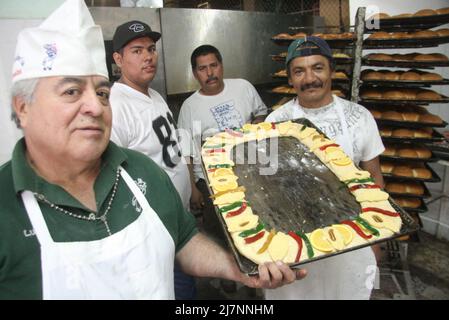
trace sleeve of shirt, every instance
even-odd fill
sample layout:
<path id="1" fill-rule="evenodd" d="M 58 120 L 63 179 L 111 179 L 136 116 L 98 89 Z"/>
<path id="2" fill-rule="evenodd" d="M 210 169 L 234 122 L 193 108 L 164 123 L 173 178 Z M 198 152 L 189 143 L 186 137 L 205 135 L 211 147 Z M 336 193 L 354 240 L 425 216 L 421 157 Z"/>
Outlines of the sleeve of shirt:
<path id="1" fill-rule="evenodd" d="M 111 137 L 110 139 L 119 146 L 126 148 L 129 148 L 131 143 L 130 134 L 130 127 L 128 123 L 128 120 L 126 116 L 123 111 L 123 104 L 119 101 L 114 101 L 113 103 L 111 99 L 112 120 Z"/>
<path id="2" fill-rule="evenodd" d="M 251 83 L 247 82 L 249 92 L 252 102 L 252 108 L 253 106 L 252 113 L 253 113 L 255 117 L 268 114 L 267 113 L 267 107 L 263 101 L 255 88 Z"/>
<path id="3" fill-rule="evenodd" d="M 292 117 L 288 112 L 288 106 L 289 102 L 288 102 L 282 106 L 278 109 L 270 113 L 265 120 L 267 122 L 280 122 L 287 121 L 292 119 Z"/>
<path id="4" fill-rule="evenodd" d="M 192 120 L 191 116 L 190 107 L 185 101 L 181 107 L 180 114 L 179 114 L 177 123 L 178 127 L 178 137 L 181 147 L 182 153 L 184 157 L 193 157 L 196 155 L 194 147 L 194 143 L 192 135 Z"/>
<path id="5" fill-rule="evenodd" d="M 369 161 L 380 155 L 385 149 L 381 138 L 379 132 L 376 122 L 371 114 L 364 108 L 365 118 L 365 125 L 360 128 L 363 128 L 364 136 L 363 150 L 361 158 L 361 161 Z"/>

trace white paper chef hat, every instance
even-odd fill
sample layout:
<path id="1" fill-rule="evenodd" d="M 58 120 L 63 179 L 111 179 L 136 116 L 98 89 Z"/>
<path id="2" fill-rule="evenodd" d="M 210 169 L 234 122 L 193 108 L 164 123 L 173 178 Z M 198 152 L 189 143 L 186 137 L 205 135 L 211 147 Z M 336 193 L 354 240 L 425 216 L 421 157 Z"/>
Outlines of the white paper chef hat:
<path id="1" fill-rule="evenodd" d="M 84 0 L 67 0 L 57 9 L 38 27 L 25 29 L 20 32 L 18 39 L 13 67 L 12 82 L 14 83 L 20 80 L 40 77 L 55 76 L 75 76 L 100 75 L 108 78 L 104 42 L 101 27 L 95 24 Z"/>

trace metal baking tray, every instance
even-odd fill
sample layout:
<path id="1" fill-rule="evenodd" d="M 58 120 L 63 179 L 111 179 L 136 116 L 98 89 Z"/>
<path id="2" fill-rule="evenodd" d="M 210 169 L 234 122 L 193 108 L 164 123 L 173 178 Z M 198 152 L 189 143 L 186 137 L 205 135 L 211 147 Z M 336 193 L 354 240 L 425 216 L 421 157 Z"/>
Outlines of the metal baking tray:
<path id="1" fill-rule="evenodd" d="M 439 158 L 432 152 L 432 156 L 429 158 L 409 158 L 394 156 L 389 156 L 381 155 L 379 156 L 381 160 L 391 161 L 402 162 L 408 162 L 412 161 L 417 162 L 437 162 Z"/>
<path id="2" fill-rule="evenodd" d="M 285 232 L 292 230 L 301 230 L 306 233 L 358 215 L 360 211 L 360 206 L 344 184 L 304 145 L 294 138 L 288 137 L 265 139 L 263 143 L 250 142 L 244 144 L 244 153 L 238 153 L 234 158 L 235 163 L 234 172 L 239 177 L 238 184 L 246 188 L 245 197 L 251 204 L 253 210 L 268 227 Z M 382 242 L 417 231 L 418 227 L 411 217 L 393 202 L 391 203 L 400 214 L 403 220 L 403 226 L 399 234 L 371 243 L 346 250 L 318 257 L 291 265 L 292 268 L 314 261 L 369 246 L 378 242 Z M 227 230 L 225 221 L 215 206 L 217 214 L 241 271 L 248 274 L 257 274 L 257 265 L 240 254 L 236 248 Z M 257 155 L 256 159 L 269 159 L 272 155 L 272 161 L 248 161 L 248 155 Z M 302 118 L 294 121 L 314 128 L 310 121 Z M 272 145 L 277 142 L 278 152 L 270 152 Z M 269 174 L 276 168 L 275 174 L 267 175 L 260 174 L 264 170 Z"/>
<path id="3" fill-rule="evenodd" d="M 433 85 L 449 85 L 449 79 L 444 79 L 440 81 L 407 81 L 397 80 L 393 81 L 383 80 L 362 80 L 362 84 L 371 87 L 375 86 L 392 87 L 416 88 L 419 87 L 429 87 Z"/>
<path id="4" fill-rule="evenodd" d="M 434 47 L 443 44 L 449 43 L 449 35 L 444 37 L 421 38 L 403 39 L 368 39 L 364 40 L 363 45 L 363 49 L 382 49 L 411 48 Z"/>
<path id="5" fill-rule="evenodd" d="M 440 124 L 430 123 L 419 122 L 409 121 L 399 121 L 380 119 L 375 119 L 376 121 L 379 125 L 383 125 L 399 127 L 412 128 L 433 127 L 439 127 L 443 128 L 447 126 L 448 122 L 444 121 Z"/>
<path id="6" fill-rule="evenodd" d="M 415 198 L 419 198 L 423 199 L 426 198 L 430 198 L 431 196 L 430 192 L 424 183 L 420 181 L 415 181 L 418 183 L 423 187 L 424 191 L 425 192 L 421 195 L 406 193 L 401 193 L 387 192 L 393 197 L 400 197 Z M 393 181 L 397 181 L 396 180 L 390 179 L 387 177 L 384 178 L 385 182 Z"/>
<path id="7" fill-rule="evenodd" d="M 390 181 L 404 181 L 404 182 L 408 181 L 412 181 L 433 182 L 441 182 L 441 179 L 435 171 L 429 166 L 425 163 L 424 166 L 427 169 L 431 172 L 432 176 L 431 178 L 427 179 L 412 177 L 398 176 L 391 173 L 382 173 L 383 177 L 387 177 Z"/>
<path id="8" fill-rule="evenodd" d="M 381 135 L 382 140 L 388 143 L 429 143 L 443 141 L 445 140 L 445 137 L 437 131 L 433 129 L 432 137 L 430 138 L 409 138 L 389 137 L 382 137 Z"/>
<path id="9" fill-rule="evenodd" d="M 367 59 L 365 56 L 362 60 L 363 65 L 368 66 L 391 67 L 409 68 L 432 69 L 436 67 L 445 67 L 449 66 L 449 61 L 428 61 L 422 62 L 416 61 L 402 61 L 392 60 L 394 61 L 377 60 Z"/>
<path id="10" fill-rule="evenodd" d="M 426 105 L 430 103 L 449 103 L 449 97 L 447 97 L 443 95 L 441 95 L 442 99 L 440 100 L 404 100 L 396 99 L 398 100 L 384 99 L 365 99 L 361 98 L 361 102 L 363 103 L 367 103 L 375 105 L 381 104 L 400 105 L 408 105 L 412 104 L 419 105 Z"/>
<path id="11" fill-rule="evenodd" d="M 399 32 L 403 31 L 418 30 L 428 29 L 440 26 L 444 24 L 449 23 L 449 14 L 442 14 L 440 15 L 424 16 L 396 18 L 379 19 L 379 29 L 386 31 L 390 32 L 394 31 Z M 377 32 L 378 29 L 370 29 L 372 21 L 367 20 L 366 25 L 365 32 L 368 33 L 373 32 Z"/>

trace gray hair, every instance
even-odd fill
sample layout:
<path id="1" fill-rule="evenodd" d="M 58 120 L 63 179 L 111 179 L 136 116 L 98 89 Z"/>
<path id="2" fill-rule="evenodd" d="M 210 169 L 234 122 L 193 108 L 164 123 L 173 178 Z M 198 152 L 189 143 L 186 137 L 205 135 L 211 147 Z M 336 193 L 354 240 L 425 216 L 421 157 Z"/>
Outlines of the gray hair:
<path id="1" fill-rule="evenodd" d="M 30 103 L 33 101 L 34 93 L 36 87 L 39 81 L 39 78 L 34 78 L 28 79 L 21 80 L 13 84 L 11 91 L 11 97 L 13 98 L 19 96 L 23 98 L 26 103 Z M 16 124 L 17 128 L 21 128 L 19 119 L 13 107 L 12 106 L 11 118 Z"/>

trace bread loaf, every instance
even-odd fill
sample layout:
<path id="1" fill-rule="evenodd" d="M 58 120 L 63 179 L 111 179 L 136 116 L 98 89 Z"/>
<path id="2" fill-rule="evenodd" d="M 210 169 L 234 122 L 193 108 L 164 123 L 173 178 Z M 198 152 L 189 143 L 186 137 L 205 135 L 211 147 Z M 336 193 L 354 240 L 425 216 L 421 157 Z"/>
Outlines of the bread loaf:
<path id="1" fill-rule="evenodd" d="M 386 145 L 385 148 L 384 152 L 381 154 L 384 156 L 388 156 L 392 157 L 396 155 L 396 148 L 394 146 L 390 146 Z"/>
<path id="2" fill-rule="evenodd" d="M 391 39 L 391 34 L 387 32 L 379 31 L 380 32 L 375 32 L 368 37 L 369 40 L 382 40 Z"/>
<path id="3" fill-rule="evenodd" d="M 409 18 L 413 16 L 413 14 L 409 13 L 403 13 L 401 14 L 395 15 L 391 18 Z"/>
<path id="4" fill-rule="evenodd" d="M 399 79 L 405 81 L 420 81 L 421 79 L 421 75 L 418 73 L 410 71 L 406 72 L 404 72 L 400 77 Z"/>
<path id="5" fill-rule="evenodd" d="M 365 71 L 367 72 L 363 72 L 362 76 L 362 80 L 368 81 L 366 80 L 383 80 L 384 77 L 384 73 L 376 71 Z"/>
<path id="6" fill-rule="evenodd" d="M 426 72 L 426 73 L 421 74 L 421 81 L 442 81 L 443 79 L 444 78 L 440 75 L 436 73 L 430 73 Z"/>
<path id="7" fill-rule="evenodd" d="M 428 114 L 422 114 L 424 115 L 419 115 L 419 122 L 434 124 L 442 124 L 443 122 L 443 120 L 438 115 Z"/>
<path id="8" fill-rule="evenodd" d="M 411 167 L 406 165 L 397 165 L 396 167 L 395 165 L 392 171 L 392 174 L 396 176 L 405 177 L 414 177 L 414 175 Z"/>
<path id="9" fill-rule="evenodd" d="M 416 95 L 416 99 L 419 100 L 440 100 L 442 99 L 441 95 L 431 90 L 419 90 Z"/>
<path id="10" fill-rule="evenodd" d="M 382 115 L 382 112 L 381 112 L 377 110 L 371 109 L 373 110 L 369 110 L 371 114 L 372 114 L 375 119 L 381 119 Z"/>
<path id="11" fill-rule="evenodd" d="M 426 159 L 431 158 L 432 154 L 430 150 L 426 148 L 420 147 L 414 148 L 418 158 L 422 159 Z"/>
<path id="12" fill-rule="evenodd" d="M 382 94 L 382 98 L 384 99 L 391 100 L 400 100 L 405 99 L 405 97 L 402 91 L 398 90 L 387 90 Z"/>
<path id="13" fill-rule="evenodd" d="M 420 115 L 418 113 L 414 112 L 403 112 L 402 115 L 402 119 L 403 117 L 404 121 L 411 122 L 418 122 L 419 120 Z"/>
<path id="14" fill-rule="evenodd" d="M 436 30 L 434 31 L 437 33 L 438 37 L 448 37 L 449 35 L 449 29 L 445 28 Z"/>
<path id="15" fill-rule="evenodd" d="M 416 178 L 424 179 L 428 179 L 432 178 L 432 175 L 431 171 L 425 168 L 414 168 L 412 169 L 413 175 L 413 177 Z"/>
<path id="16" fill-rule="evenodd" d="M 367 21 L 371 20 L 380 19 L 384 19 L 391 18 L 389 17 L 391 16 L 386 13 L 377 13 L 372 15 L 365 20 L 369 20 Z"/>
<path id="17" fill-rule="evenodd" d="M 400 76 L 403 74 L 400 72 L 395 72 L 387 71 L 389 72 L 385 72 L 384 75 L 383 79 L 386 80 L 392 81 L 396 81 L 400 79 Z"/>
<path id="18" fill-rule="evenodd" d="M 363 90 L 361 93 L 361 97 L 365 99 L 382 99 L 382 93 L 378 90 L 373 89 L 369 89 L 367 90 Z"/>
<path id="19" fill-rule="evenodd" d="M 286 33 L 281 33 L 275 36 L 274 37 L 274 38 L 279 39 L 292 39 L 292 36 L 290 34 Z"/>
<path id="20" fill-rule="evenodd" d="M 416 195 L 420 196 L 424 194 L 424 187 L 418 182 L 387 182 L 385 186 L 385 190 L 390 193 L 405 194 Z"/>
<path id="21" fill-rule="evenodd" d="M 420 16 L 428 16 L 435 15 L 438 13 L 435 10 L 431 9 L 423 9 L 421 10 L 420 10 L 414 13 L 413 16 L 417 17 Z"/>
<path id="22" fill-rule="evenodd" d="M 391 137 L 392 135 L 392 131 L 394 131 L 390 128 L 381 128 L 379 131 L 380 135 L 383 137 Z"/>
<path id="23" fill-rule="evenodd" d="M 374 60 L 385 61 L 389 61 L 393 60 L 391 56 L 387 54 L 369 54 L 367 57 L 368 60 Z"/>
<path id="24" fill-rule="evenodd" d="M 390 174 L 392 173 L 394 168 L 394 164 L 389 162 L 381 162 L 380 164 L 381 172 L 384 174 Z"/>
<path id="25" fill-rule="evenodd" d="M 406 158 L 418 158 L 418 154 L 417 153 L 414 149 L 410 148 L 400 148 L 397 153 L 399 157 Z"/>
<path id="26" fill-rule="evenodd" d="M 418 129 L 414 131 L 413 132 L 413 137 L 416 138 L 431 138 L 432 136 L 432 129 L 429 130 L 431 131 L 424 129 Z"/>
<path id="27" fill-rule="evenodd" d="M 410 36 L 413 38 L 432 38 L 437 37 L 439 36 L 437 32 L 432 30 L 420 30 L 422 31 L 418 31 L 410 33 Z"/>
<path id="28" fill-rule="evenodd" d="M 387 120 L 398 121 L 404 121 L 402 114 L 396 111 L 387 111 L 382 113 L 381 119 Z"/>
<path id="29" fill-rule="evenodd" d="M 437 14 L 449 14 L 449 7 L 444 7 L 446 8 L 441 8 L 436 10 Z"/>
<path id="30" fill-rule="evenodd" d="M 422 200 L 418 198 L 409 198 L 393 197 L 393 201 L 400 206 L 404 208 L 410 208 L 415 209 L 421 207 L 422 203 Z"/>
<path id="31" fill-rule="evenodd" d="M 414 136 L 414 131 L 409 129 L 401 128 L 397 129 L 394 129 L 392 133 L 393 138 L 394 137 L 403 138 L 413 138 Z"/>

